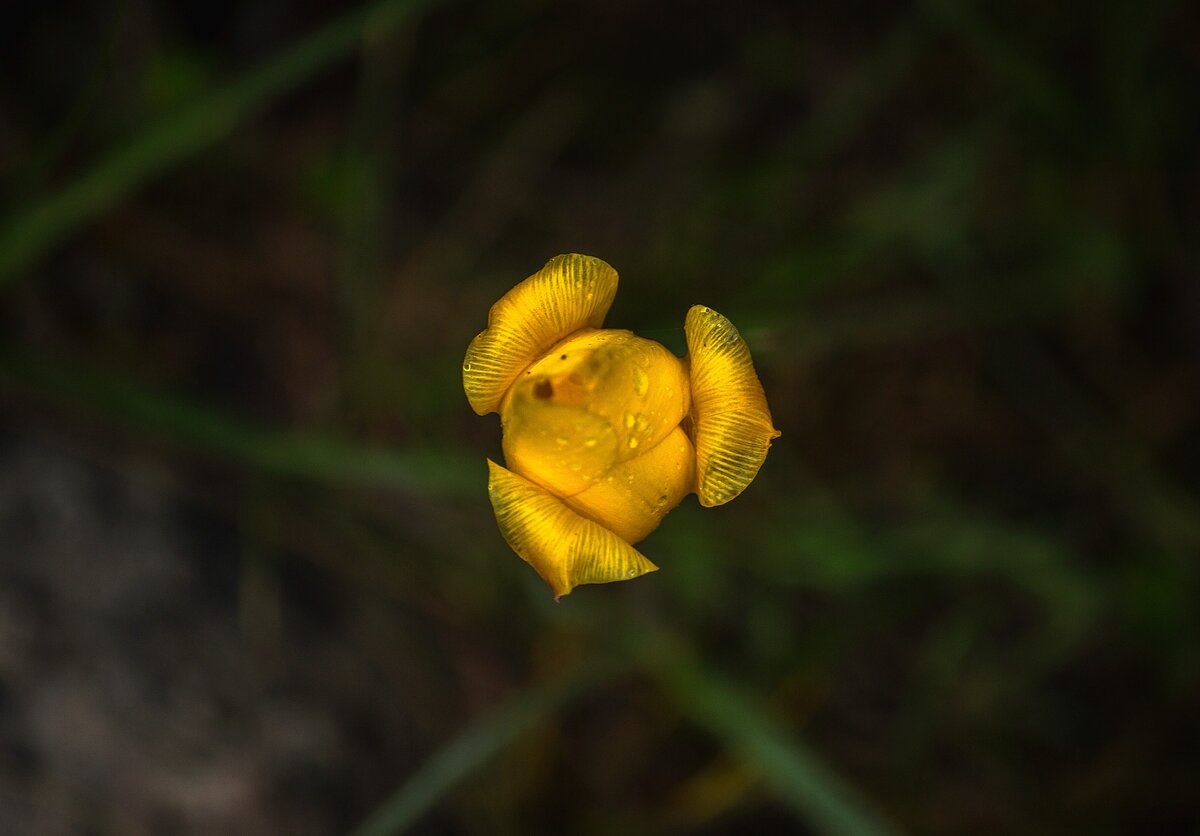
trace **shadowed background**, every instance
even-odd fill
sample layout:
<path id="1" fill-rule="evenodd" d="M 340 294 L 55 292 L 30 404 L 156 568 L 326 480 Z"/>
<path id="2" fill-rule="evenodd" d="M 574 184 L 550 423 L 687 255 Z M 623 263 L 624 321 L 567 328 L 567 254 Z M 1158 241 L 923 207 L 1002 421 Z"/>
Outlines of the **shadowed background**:
<path id="1" fill-rule="evenodd" d="M 1086 11 L 1037 3 L 651 4 L 387 0 L 355 9 L 326 2 L 125 2 L 9 7 L 0 60 L 0 832 L 45 834 L 290 833 L 296 834 L 1193 833 L 1200 822 L 1200 656 L 1196 607 L 1200 522 L 1200 255 L 1197 251 L 1200 16 L 1187 3 L 1097 3 Z M 499 455 L 498 419 L 473 416 L 461 391 L 461 356 L 500 294 L 562 251 L 602 256 L 623 275 L 609 322 L 683 351 L 682 316 L 696 302 L 726 313 L 748 339 L 781 436 L 754 484 L 733 504 L 706 511 L 689 497 L 641 547 L 662 571 L 629 583 L 579 588 L 560 604 L 500 539 L 487 499 L 485 457 Z"/>

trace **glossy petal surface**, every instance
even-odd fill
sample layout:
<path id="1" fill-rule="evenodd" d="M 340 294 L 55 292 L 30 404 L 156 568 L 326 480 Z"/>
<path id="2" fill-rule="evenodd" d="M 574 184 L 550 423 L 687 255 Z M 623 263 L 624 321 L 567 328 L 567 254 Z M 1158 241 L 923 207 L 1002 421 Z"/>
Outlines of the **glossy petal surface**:
<path id="1" fill-rule="evenodd" d="M 675 507 L 692 490 L 694 474 L 694 450 L 686 433 L 677 426 L 666 438 L 642 455 L 617 464 L 585 491 L 565 498 L 567 504 L 587 516 L 601 521 L 616 534 L 631 543 L 638 543 L 657 527 L 666 513 Z"/>
<path id="2" fill-rule="evenodd" d="M 617 460 L 618 438 L 610 422 L 582 407 L 546 395 L 546 384 L 540 379 L 526 379 L 516 386 L 503 411 L 503 446 L 506 465 L 516 472 L 561 496 L 583 492 L 609 470 Z M 568 393 L 566 386 L 560 386 L 553 392 L 561 396 Z"/>
<path id="3" fill-rule="evenodd" d="M 652 507 L 663 494 L 670 498 L 670 508 L 679 502 L 676 483 L 683 468 L 676 441 L 669 458 L 661 443 L 676 432 L 689 404 L 688 381 L 680 360 L 659 344 L 625 331 L 586 331 L 559 344 L 520 378 L 504 401 L 502 413 L 505 460 L 509 468 L 561 497 L 573 498 L 586 492 L 589 498 L 573 505 L 586 508 L 591 500 L 600 501 L 590 515 L 624 536 L 628 532 L 641 532 L 637 540 L 653 529 L 665 510 L 650 519 L 637 496 L 650 497 Z M 619 477 L 628 503 L 596 499 L 613 493 L 599 485 L 608 484 Z M 627 513 L 635 515 L 632 521 L 621 519 Z"/>
<path id="4" fill-rule="evenodd" d="M 690 360 L 693 436 L 696 452 L 696 489 L 701 505 L 708 507 L 724 504 L 739 495 L 755 477 L 765 459 L 771 440 L 781 434 L 774 428 L 763 390 L 754 369 L 748 346 L 729 320 L 710 308 L 695 305 L 687 314 L 685 328 Z"/>
<path id="5" fill-rule="evenodd" d="M 656 566 L 613 532 L 567 507 L 562 500 L 526 479 L 489 460 L 489 495 L 501 533 L 512 549 L 535 569 L 551 588 L 557 598 L 569 593 L 576 585 L 624 580 L 657 570 Z"/>
<path id="6" fill-rule="evenodd" d="M 506 391 L 521 372 L 558 341 L 581 328 L 599 328 L 616 294 L 618 279 L 616 271 L 602 259 L 576 254 L 554 257 L 540 270 L 520 283 L 502 297 L 489 312 L 488 327 L 471 342 L 463 363 L 464 390 L 474 411 L 481 415 L 497 410 Z"/>

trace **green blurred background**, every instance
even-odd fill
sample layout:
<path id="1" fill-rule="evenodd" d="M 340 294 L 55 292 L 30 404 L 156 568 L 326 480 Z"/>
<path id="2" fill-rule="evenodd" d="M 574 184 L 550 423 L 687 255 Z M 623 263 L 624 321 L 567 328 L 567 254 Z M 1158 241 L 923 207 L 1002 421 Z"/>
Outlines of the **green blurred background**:
<path id="1" fill-rule="evenodd" d="M 1200 544 L 1200 107 L 1200 13 L 1186 2 L 822 4 L 386 0 L 358 8 L 316 0 L 8 4 L 5 8 L 0 101 L 0 832 L 18 834 L 325 834 L 1200 833 L 1200 632 L 1196 609 Z M 580 588 L 559 604 L 499 537 L 486 496 L 485 457 L 499 455 L 498 420 L 473 416 L 461 391 L 461 355 L 501 293 L 561 251 L 600 255 L 623 274 L 609 321 L 682 351 L 685 310 L 701 302 L 729 315 L 750 342 L 781 436 L 754 485 L 733 504 L 705 511 L 689 497 L 641 547 L 662 571 L 630 583 Z"/>

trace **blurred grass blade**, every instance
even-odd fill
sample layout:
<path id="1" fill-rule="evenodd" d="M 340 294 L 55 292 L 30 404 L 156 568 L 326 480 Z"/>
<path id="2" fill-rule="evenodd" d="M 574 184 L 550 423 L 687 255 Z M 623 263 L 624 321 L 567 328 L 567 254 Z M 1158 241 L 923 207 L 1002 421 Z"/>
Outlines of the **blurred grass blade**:
<path id="1" fill-rule="evenodd" d="M 53 404 L 73 417 L 107 420 L 123 430 L 158 440 L 179 444 L 281 475 L 336 483 L 399 489 L 419 494 L 480 495 L 487 480 L 483 462 L 455 452 L 430 450 L 403 452 L 313 433 L 271 431 L 207 407 L 149 392 L 127 382 L 59 364 L 5 354 L 0 356 L 0 380 L 6 387 Z"/>
<path id="2" fill-rule="evenodd" d="M 350 53 L 363 39 L 381 25 L 391 26 L 427 5 L 431 0 L 382 0 L 342 16 L 225 88 L 208 95 L 188 108 L 139 133 L 66 188 L 10 218 L 0 230 L 0 286 L 15 277 L 53 245 L 161 171 L 227 136 L 245 119 L 336 60 Z"/>
<path id="3" fill-rule="evenodd" d="M 403 832 L 459 782 L 482 766 L 522 734 L 598 681 L 616 673 L 616 668 L 586 667 L 566 679 L 528 690 L 494 712 L 482 718 L 450 740 L 426 762 L 353 832 L 351 836 L 386 836 Z"/>
<path id="4" fill-rule="evenodd" d="M 1036 112 L 1051 125 L 1079 124 L 1076 103 L 1063 89 L 1054 72 L 1041 65 L 1027 45 L 1007 40 L 995 24 L 982 18 L 979 7 L 986 8 L 983 4 L 966 3 L 955 0 L 925 0 L 918 6 L 931 19 L 960 43 L 964 54 L 977 63 L 998 85 L 1001 92 L 1008 92 L 1013 101 Z"/>
<path id="5" fill-rule="evenodd" d="M 730 751 L 759 768 L 763 780 L 776 796 L 790 805 L 818 832 L 832 836 L 894 836 L 898 832 L 882 820 L 867 801 L 838 777 L 821 759 L 766 715 L 761 707 L 733 685 L 685 658 L 687 654 L 673 653 L 668 661 L 656 666 L 654 672 L 676 705 L 695 722 L 717 737 Z"/>

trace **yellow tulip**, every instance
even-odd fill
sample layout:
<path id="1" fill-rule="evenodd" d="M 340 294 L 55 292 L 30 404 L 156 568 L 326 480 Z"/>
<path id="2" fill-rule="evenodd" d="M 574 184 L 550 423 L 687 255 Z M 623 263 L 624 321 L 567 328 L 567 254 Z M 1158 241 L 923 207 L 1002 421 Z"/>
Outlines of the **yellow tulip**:
<path id="1" fill-rule="evenodd" d="M 463 365 L 464 390 L 475 413 L 500 412 L 506 468 L 489 460 L 489 494 L 501 533 L 513 550 L 539 573 L 559 599 L 577 585 L 629 579 L 658 569 L 632 545 L 645 538 L 688 493 L 696 492 L 702 506 L 718 506 L 738 496 L 754 478 L 765 459 L 772 438 L 778 437 L 746 344 L 729 320 L 707 307 L 693 306 L 684 320 L 689 355 L 680 359 L 660 344 L 627 331 L 601 328 L 617 290 L 618 274 L 608 263 L 588 255 L 559 255 L 504 295 L 490 310 L 487 328 L 470 343 Z"/>

